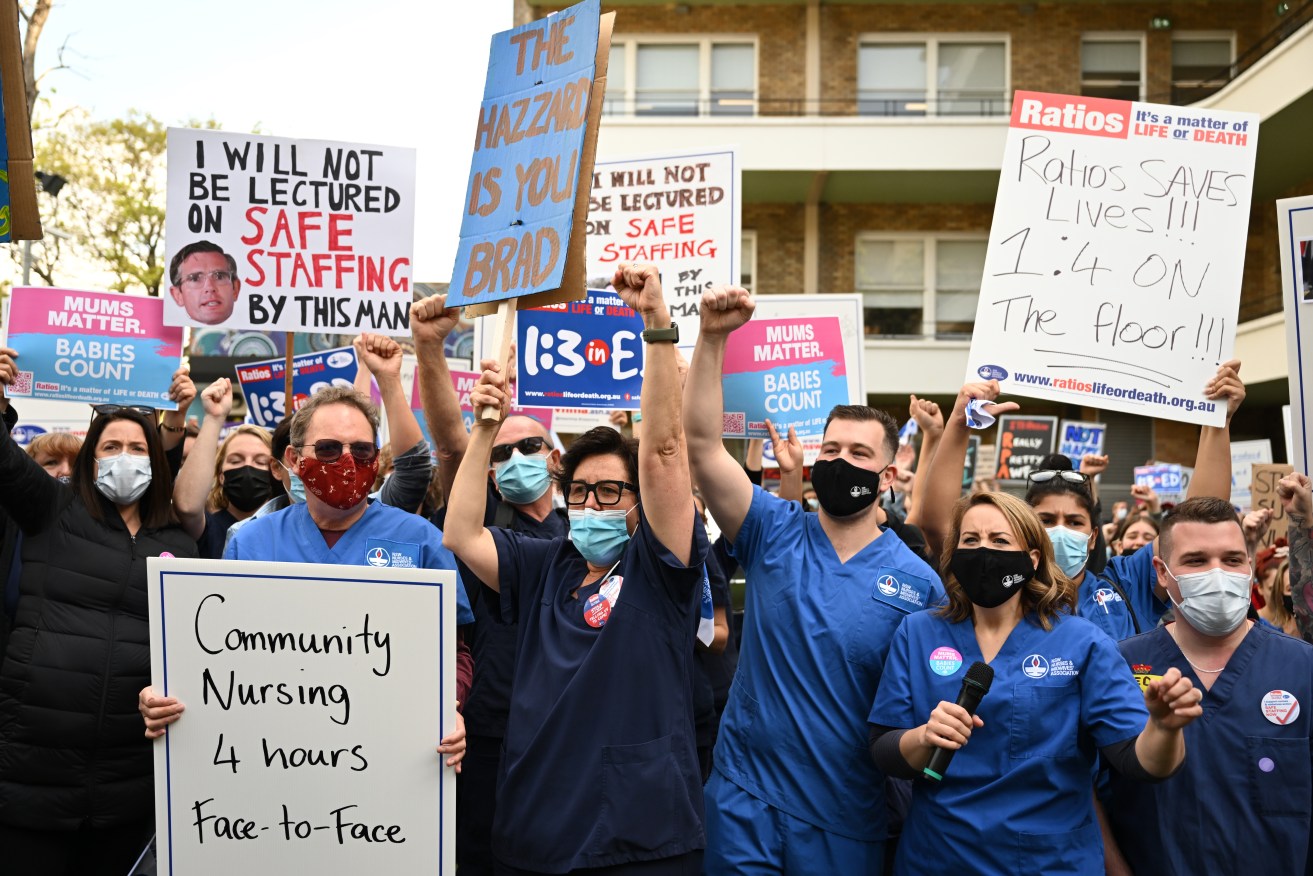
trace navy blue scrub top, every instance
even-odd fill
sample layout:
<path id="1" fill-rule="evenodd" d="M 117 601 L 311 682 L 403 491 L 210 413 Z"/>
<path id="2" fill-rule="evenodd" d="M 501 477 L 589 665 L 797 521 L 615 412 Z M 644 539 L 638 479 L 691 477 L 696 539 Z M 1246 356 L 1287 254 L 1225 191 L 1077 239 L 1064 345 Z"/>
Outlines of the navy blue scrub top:
<path id="1" fill-rule="evenodd" d="M 1138 784 L 1114 775 L 1107 809 L 1115 837 L 1134 872 L 1169 876 L 1313 873 L 1310 838 L 1313 803 L 1313 748 L 1310 744 L 1310 711 L 1313 707 L 1313 646 L 1255 623 L 1202 699 L 1204 714 L 1185 728 L 1187 758 L 1177 774 L 1161 784 Z M 1142 685 L 1174 666 L 1203 691 L 1200 681 L 1165 626 L 1120 643 L 1120 651 Z"/>
<path id="2" fill-rule="evenodd" d="M 505 739 L 493 836 L 498 858 L 513 867 L 551 873 L 671 857 L 705 847 L 702 789 L 694 736 L 691 677 L 707 542 L 701 519 L 695 519 L 689 565 L 683 565 L 658 541 L 643 515 L 616 569 L 599 581 L 580 588 L 589 568 L 569 539 L 542 540 L 499 529 L 491 530 L 497 547 L 503 620 L 520 623 L 514 694 Z"/>

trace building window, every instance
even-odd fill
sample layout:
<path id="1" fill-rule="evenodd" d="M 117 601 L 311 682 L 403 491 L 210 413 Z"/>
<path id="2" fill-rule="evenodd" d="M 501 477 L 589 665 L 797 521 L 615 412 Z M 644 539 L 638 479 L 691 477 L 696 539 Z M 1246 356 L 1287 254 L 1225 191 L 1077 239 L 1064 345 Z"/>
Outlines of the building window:
<path id="1" fill-rule="evenodd" d="M 1007 38 L 987 38 L 973 35 L 969 38 L 941 37 L 884 39 L 876 36 L 863 37 L 858 50 L 858 112 L 863 115 L 900 116 L 952 115 L 987 116 L 1008 114 L 1010 93 Z"/>
<path id="2" fill-rule="evenodd" d="M 1203 34 L 1175 33 L 1172 40 L 1172 103 L 1183 105 L 1193 103 L 1208 97 L 1224 86 L 1230 80 L 1230 67 L 1234 59 L 1234 36 L 1230 34 Z"/>
<path id="3" fill-rule="evenodd" d="M 1085 35 L 1081 45 L 1081 96 L 1136 101 L 1143 100 L 1144 43 L 1141 35 Z"/>
<path id="4" fill-rule="evenodd" d="M 857 287 L 864 297 L 865 331 L 867 336 L 953 338 L 970 336 L 975 317 L 987 242 L 984 237 L 965 235 L 941 236 L 864 234 L 857 239 L 855 264 Z"/>
<path id="5" fill-rule="evenodd" d="M 757 232 L 753 230 L 743 230 L 741 237 L 741 249 L 740 284 L 751 292 L 754 288 L 757 269 Z"/>
<path id="6" fill-rule="evenodd" d="M 606 115 L 659 116 L 754 115 L 756 106 L 756 46 L 753 40 L 679 37 L 633 37 L 613 40 L 608 68 L 608 82 L 605 110 Z"/>

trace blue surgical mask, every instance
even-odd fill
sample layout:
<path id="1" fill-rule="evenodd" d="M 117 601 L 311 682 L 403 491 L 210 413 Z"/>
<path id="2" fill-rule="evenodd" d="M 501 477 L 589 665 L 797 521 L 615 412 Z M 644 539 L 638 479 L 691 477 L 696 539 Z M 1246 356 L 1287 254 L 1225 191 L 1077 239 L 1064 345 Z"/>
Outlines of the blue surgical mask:
<path id="1" fill-rule="evenodd" d="M 288 472 L 290 476 L 290 482 L 288 492 L 290 499 L 293 504 L 302 503 L 306 502 L 306 495 L 304 483 L 295 472 L 288 468 Z"/>
<path id="2" fill-rule="evenodd" d="M 1053 546 L 1056 563 L 1069 578 L 1075 578 L 1082 570 L 1088 562 L 1090 536 L 1060 525 L 1046 530 Z"/>
<path id="3" fill-rule="evenodd" d="M 151 463 L 148 456 L 123 453 L 114 456 L 97 459 L 97 475 L 96 486 L 101 493 L 117 505 L 124 506 L 133 504 L 147 491 L 152 479 Z"/>
<path id="4" fill-rule="evenodd" d="M 594 566 L 609 566 L 618 560 L 630 538 L 626 523 L 627 512 L 616 509 L 598 510 L 597 509 L 569 510 L 570 539 L 583 557 Z"/>
<path id="5" fill-rule="evenodd" d="M 493 468 L 498 489 L 505 500 L 511 504 L 522 505 L 529 504 L 537 500 L 550 488 L 551 478 L 547 466 L 547 457 L 540 454 L 525 456 L 518 450 L 514 450 L 509 460 Z"/>

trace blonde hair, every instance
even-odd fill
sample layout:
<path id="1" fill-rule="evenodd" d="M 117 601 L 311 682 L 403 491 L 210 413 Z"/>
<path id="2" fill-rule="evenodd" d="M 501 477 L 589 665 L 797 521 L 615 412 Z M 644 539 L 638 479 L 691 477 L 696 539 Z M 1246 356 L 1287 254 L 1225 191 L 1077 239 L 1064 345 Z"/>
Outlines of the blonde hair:
<path id="1" fill-rule="evenodd" d="M 1025 584 L 1020 594 L 1023 612 L 1045 630 L 1051 629 L 1053 618 L 1063 612 L 1075 612 L 1077 586 L 1061 572 L 1055 561 L 1051 542 L 1045 529 L 1032 508 L 1022 500 L 1003 492 L 980 492 L 960 500 L 954 507 L 951 531 L 944 543 L 941 565 L 948 602 L 940 611 L 942 616 L 954 623 L 971 619 L 974 606 L 951 571 L 951 558 L 960 540 L 963 519 L 968 510 L 976 506 L 989 505 L 999 510 L 1007 521 L 1022 550 L 1039 552 L 1040 558 L 1034 577 Z"/>
<path id="2" fill-rule="evenodd" d="M 231 442 L 241 435 L 252 435 L 260 439 L 272 455 L 272 436 L 268 430 L 252 424 L 243 424 L 236 427 L 225 436 L 217 451 L 213 483 L 207 499 L 207 503 L 211 511 L 216 512 L 228 508 L 229 502 L 223 491 L 220 479 L 224 469 L 224 460 Z"/>

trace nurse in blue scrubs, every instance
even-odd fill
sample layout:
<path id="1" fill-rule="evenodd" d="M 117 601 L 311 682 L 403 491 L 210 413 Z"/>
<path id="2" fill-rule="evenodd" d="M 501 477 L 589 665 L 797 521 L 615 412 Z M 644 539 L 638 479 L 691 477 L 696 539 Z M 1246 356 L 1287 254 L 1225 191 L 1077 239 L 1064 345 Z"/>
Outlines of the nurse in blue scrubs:
<path id="1" fill-rule="evenodd" d="M 909 615 L 897 630 L 870 717 L 872 757 L 888 775 L 919 778 L 936 748 L 957 752 L 940 780 L 918 779 L 893 873 L 1041 873 L 1104 874 L 1103 844 L 1090 790 L 1090 774 L 1097 754 L 1128 778 L 1151 782 L 1171 776 L 1185 759 L 1183 727 L 1201 713 L 1199 691 L 1176 670 L 1169 670 L 1142 693 L 1111 640 L 1091 623 L 1070 613 L 1072 596 L 1054 562 L 1050 539 L 1029 506 L 1003 493 L 981 493 L 959 502 L 954 511 L 944 578 L 949 604 L 941 610 Z M 994 669 L 993 685 L 973 717 L 955 703 L 966 670 L 978 660 Z"/>
<path id="2" fill-rule="evenodd" d="M 691 676 L 708 540 L 694 506 L 681 418 L 675 339 L 656 267 L 622 265 L 611 282 L 619 295 L 645 319 L 646 359 L 641 402 L 644 428 L 641 445 L 604 426 L 584 433 L 562 458 L 559 484 L 569 510 L 569 538 L 539 539 L 483 525 L 489 455 L 507 404 L 504 374 L 490 359 L 470 398 L 477 411 L 486 405 L 500 411 L 496 419 L 477 419 L 450 496 L 443 541 L 479 579 L 498 591 L 503 620 L 518 623 L 518 649 L 492 835 L 498 873 L 686 874 L 699 873 L 705 844 L 702 789 L 694 729 Z"/>

